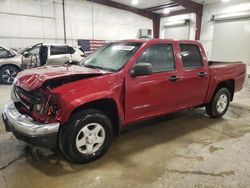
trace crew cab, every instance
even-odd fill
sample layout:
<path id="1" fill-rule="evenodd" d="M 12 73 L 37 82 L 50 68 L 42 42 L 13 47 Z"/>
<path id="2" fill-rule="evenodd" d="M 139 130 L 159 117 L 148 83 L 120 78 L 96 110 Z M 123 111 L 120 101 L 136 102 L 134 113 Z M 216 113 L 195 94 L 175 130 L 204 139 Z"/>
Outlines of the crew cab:
<path id="1" fill-rule="evenodd" d="M 24 71 L 18 74 L 13 86 L 11 101 L 4 107 L 3 118 L 7 131 L 12 131 L 17 138 L 37 146 L 52 148 L 59 147 L 66 159 L 76 163 L 84 163 L 96 160 L 106 152 L 111 144 L 113 136 L 118 136 L 124 126 L 139 121 L 184 109 L 198 107 L 205 107 L 208 115 L 212 118 L 221 118 L 226 112 L 230 102 L 234 97 L 234 93 L 241 90 L 246 76 L 246 64 L 239 62 L 232 63 L 226 62 L 208 62 L 205 52 L 201 44 L 197 41 L 179 40 L 168 40 L 152 39 L 150 40 L 130 40 L 114 42 L 107 44 L 85 59 L 78 65 L 52 66 L 46 66 Z"/>
<path id="2" fill-rule="evenodd" d="M 75 47 L 64 44 L 50 44 L 40 43 L 33 46 L 26 48 L 15 53 L 13 51 L 5 52 L 3 48 L 0 47 L 0 79 L 0 83 L 5 84 L 12 84 L 18 72 L 22 70 L 41 66 L 48 65 L 61 65 L 70 62 L 79 63 L 85 56 L 84 52 L 82 51 L 80 47 Z"/>

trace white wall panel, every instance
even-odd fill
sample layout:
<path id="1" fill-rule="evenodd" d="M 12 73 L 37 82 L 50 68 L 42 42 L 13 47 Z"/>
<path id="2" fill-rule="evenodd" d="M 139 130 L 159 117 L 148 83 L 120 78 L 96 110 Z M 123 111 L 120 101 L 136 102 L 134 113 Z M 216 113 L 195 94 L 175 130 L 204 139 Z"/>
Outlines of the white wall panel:
<path id="1" fill-rule="evenodd" d="M 19 20 L 20 20 L 19 17 L 18 17 L 11 15 L 0 14 L 0 35 L 1 37 L 5 37 L 14 36 L 20 33 Z"/>
<path id="2" fill-rule="evenodd" d="M 201 40 L 207 47 L 206 51 L 207 51 L 209 55 L 208 58 L 211 59 L 212 55 L 212 50 L 214 34 L 214 23 L 210 21 L 213 14 L 219 14 L 230 13 L 239 12 L 243 11 L 250 10 L 250 4 L 249 0 L 238 0 L 236 1 L 232 1 L 229 3 L 220 3 L 208 5 L 205 6 L 203 12 L 202 24 L 201 35 Z"/>
<path id="3" fill-rule="evenodd" d="M 10 47 L 24 47 L 30 44 L 46 41 L 59 42 L 63 42 L 64 35 L 63 28 L 62 0 L 0 0 L 0 43 Z M 138 29 L 143 28 L 152 29 L 152 20 L 140 16 L 129 12 L 96 4 L 82 0 L 65 0 L 66 24 L 67 42 L 76 45 L 78 39 L 90 39 L 94 38 L 97 39 L 112 40 L 132 38 L 137 37 Z"/>
<path id="4" fill-rule="evenodd" d="M 196 22 L 195 24 L 196 20 L 195 14 L 183 14 L 185 15 L 181 15 L 175 16 L 162 18 L 160 24 L 160 38 L 164 38 L 179 39 L 185 39 L 194 40 L 195 38 Z M 167 28 L 163 25 L 168 22 L 173 22 L 177 21 L 177 22 L 181 20 L 186 20 L 184 19 L 189 19 L 190 21 L 190 25 L 188 26 L 183 26 L 171 27 Z"/>
<path id="5" fill-rule="evenodd" d="M 172 27 L 166 28 L 164 30 L 165 35 L 164 33 L 166 39 L 175 39 L 179 40 L 183 39 L 182 40 L 186 39 L 187 40 L 189 39 L 190 27 L 188 26 L 180 26 L 176 27 Z"/>
<path id="6" fill-rule="evenodd" d="M 214 35 L 212 50 L 212 55 L 211 59 L 213 60 L 228 61 L 242 61 L 246 63 L 250 66 L 250 30 L 247 29 L 248 26 L 250 29 L 250 20 L 246 20 L 246 21 L 241 20 L 241 21 L 218 23 L 215 24 Z"/>
<path id="7" fill-rule="evenodd" d="M 43 28 L 43 19 L 34 17 L 24 17 L 20 16 L 19 19 L 19 23 L 18 23 L 20 30 L 20 36 L 27 38 L 32 37 L 36 38 L 34 37 L 41 36 L 38 38 L 44 37 Z"/>
<path id="8" fill-rule="evenodd" d="M 232 1 L 229 3 L 219 3 L 205 6 L 203 14 L 201 36 L 201 40 L 206 50 L 208 55 L 208 59 L 217 60 L 233 61 L 240 60 L 246 62 L 248 65 L 249 72 L 250 70 L 250 45 L 249 47 L 250 41 L 250 28 L 249 24 L 250 20 L 248 21 L 236 21 L 221 23 L 215 23 L 210 21 L 212 15 L 221 14 L 234 13 L 239 12 L 246 11 L 250 10 L 250 0 L 238 0 L 236 1 Z"/>

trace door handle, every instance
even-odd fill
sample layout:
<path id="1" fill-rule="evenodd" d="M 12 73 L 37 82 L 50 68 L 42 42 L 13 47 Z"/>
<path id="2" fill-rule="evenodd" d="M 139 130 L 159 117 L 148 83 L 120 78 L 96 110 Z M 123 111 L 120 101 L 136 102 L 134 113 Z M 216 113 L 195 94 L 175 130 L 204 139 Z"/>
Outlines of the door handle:
<path id="1" fill-rule="evenodd" d="M 180 79 L 178 76 L 170 76 L 168 79 L 169 81 L 174 82 Z"/>
<path id="2" fill-rule="evenodd" d="M 198 75 L 200 77 L 205 77 L 207 74 L 207 72 L 199 72 Z"/>

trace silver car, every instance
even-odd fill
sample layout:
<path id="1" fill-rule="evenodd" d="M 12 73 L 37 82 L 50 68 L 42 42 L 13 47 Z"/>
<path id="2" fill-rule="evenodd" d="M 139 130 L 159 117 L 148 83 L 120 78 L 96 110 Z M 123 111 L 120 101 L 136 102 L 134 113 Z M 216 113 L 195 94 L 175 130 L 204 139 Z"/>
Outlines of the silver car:
<path id="1" fill-rule="evenodd" d="M 84 52 L 82 51 L 80 47 L 74 47 L 69 45 L 63 44 L 48 44 L 40 43 L 33 46 L 24 49 L 17 52 L 11 50 L 0 46 L 0 83 L 5 84 L 12 84 L 13 81 L 18 72 L 24 69 L 47 65 L 61 65 L 67 63 L 77 63 L 81 61 L 85 56 Z"/>

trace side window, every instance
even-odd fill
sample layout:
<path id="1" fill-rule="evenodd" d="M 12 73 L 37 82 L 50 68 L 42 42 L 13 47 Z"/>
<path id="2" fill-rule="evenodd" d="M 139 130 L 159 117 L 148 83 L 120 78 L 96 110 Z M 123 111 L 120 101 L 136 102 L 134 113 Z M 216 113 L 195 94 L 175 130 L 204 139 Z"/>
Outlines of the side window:
<path id="1" fill-rule="evenodd" d="M 51 55 L 55 55 L 66 54 L 70 53 L 68 51 L 68 46 L 51 46 Z"/>
<path id="2" fill-rule="evenodd" d="M 175 65 L 174 58 L 173 48 L 171 44 L 156 44 L 158 45 L 154 45 L 145 50 L 141 56 L 139 58 L 136 63 L 140 63 L 143 62 L 152 64 L 153 72 L 154 73 L 168 71 L 174 70 L 175 69 Z"/>
<path id="3" fill-rule="evenodd" d="M 29 49 L 29 54 L 32 55 L 38 55 L 40 51 L 40 47 L 42 46 L 37 46 L 35 47 L 30 50 Z"/>
<path id="4" fill-rule="evenodd" d="M 9 57 L 9 55 L 10 55 L 8 51 L 1 47 L 0 48 L 0 57 L 5 58 Z"/>
<path id="5" fill-rule="evenodd" d="M 181 54 L 183 65 L 184 68 L 192 68 L 201 67 L 203 66 L 201 54 L 198 46 L 193 44 L 180 44 Z"/>

